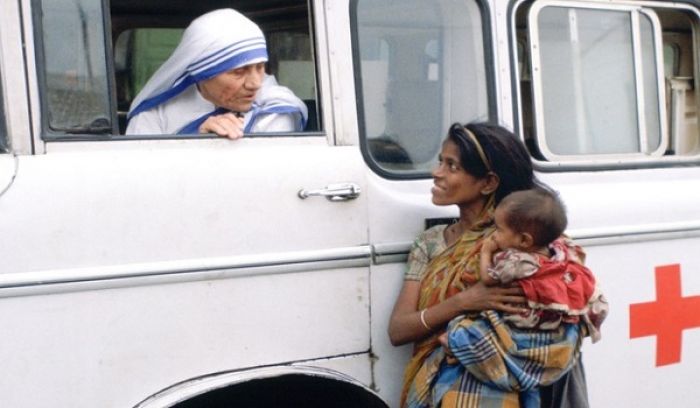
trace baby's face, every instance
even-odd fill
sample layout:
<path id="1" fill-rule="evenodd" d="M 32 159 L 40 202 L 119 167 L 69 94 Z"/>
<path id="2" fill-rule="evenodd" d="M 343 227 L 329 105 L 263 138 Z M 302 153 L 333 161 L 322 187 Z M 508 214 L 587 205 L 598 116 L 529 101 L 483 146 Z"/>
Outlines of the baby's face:
<path id="1" fill-rule="evenodd" d="M 492 236 L 493 239 L 501 250 L 504 250 L 509 248 L 522 249 L 523 241 L 523 235 L 517 232 L 508 227 L 505 221 L 506 218 L 504 209 L 496 208 L 494 215 L 494 221 L 496 229 Z"/>

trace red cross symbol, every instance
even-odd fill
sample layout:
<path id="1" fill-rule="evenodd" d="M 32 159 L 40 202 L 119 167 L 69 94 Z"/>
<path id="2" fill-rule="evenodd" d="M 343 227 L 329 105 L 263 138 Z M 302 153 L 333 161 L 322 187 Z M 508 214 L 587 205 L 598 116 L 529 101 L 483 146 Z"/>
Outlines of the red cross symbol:
<path id="1" fill-rule="evenodd" d="M 653 302 L 630 304 L 630 338 L 642 337 L 655 335 L 657 344 L 656 366 L 662 366 L 681 362 L 682 330 L 691 328 L 700 327 L 700 296 L 681 297 L 680 264 L 675 264 L 655 267 L 656 290 L 657 300 Z"/>

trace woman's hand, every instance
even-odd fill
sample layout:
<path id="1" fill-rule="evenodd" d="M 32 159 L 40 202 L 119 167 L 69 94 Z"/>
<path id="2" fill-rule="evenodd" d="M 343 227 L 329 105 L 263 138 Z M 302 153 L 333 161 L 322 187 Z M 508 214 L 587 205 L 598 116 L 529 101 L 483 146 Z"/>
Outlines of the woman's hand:
<path id="1" fill-rule="evenodd" d="M 390 340 L 393 345 L 401 345 L 425 338 L 437 331 L 442 330 L 449 321 L 467 311 L 478 311 L 494 309 L 510 313 L 522 313 L 525 309 L 521 305 L 525 304 L 526 300 L 520 287 L 488 287 L 480 282 L 436 305 L 427 308 L 423 314 L 423 319 L 428 327 L 424 326 L 420 316 L 422 311 L 418 309 L 418 301 L 420 294 L 420 281 L 405 281 L 401 291 L 393 309 L 388 330 Z"/>
<path id="2" fill-rule="evenodd" d="M 526 305 L 527 300 L 524 296 L 523 290 L 519 286 L 509 287 L 488 287 L 481 282 L 479 282 L 449 299 L 458 303 L 461 310 L 466 311 L 498 310 L 508 313 L 521 313 L 527 309 L 521 305 Z"/>
<path id="3" fill-rule="evenodd" d="M 219 136 L 226 137 L 233 140 L 243 137 L 244 123 L 243 118 L 238 117 L 233 113 L 229 112 L 224 114 L 211 116 L 209 117 L 200 125 L 199 130 L 200 133 L 214 133 Z"/>

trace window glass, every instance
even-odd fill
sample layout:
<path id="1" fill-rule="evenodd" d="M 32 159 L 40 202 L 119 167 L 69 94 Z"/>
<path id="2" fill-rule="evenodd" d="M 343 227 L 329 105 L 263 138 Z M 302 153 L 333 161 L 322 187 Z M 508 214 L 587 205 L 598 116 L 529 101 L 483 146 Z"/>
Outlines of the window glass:
<path id="1" fill-rule="evenodd" d="M 184 29 L 137 29 L 124 34 L 125 38 L 132 34 L 131 42 L 132 48 L 130 56 L 131 70 L 130 94 L 132 97 L 137 94 L 160 66 L 172 53 L 177 46 L 182 36 Z"/>
<path id="2" fill-rule="evenodd" d="M 143 28 L 124 31 L 118 36 L 114 47 L 115 71 L 117 90 L 117 98 L 119 125 L 122 134 L 126 126 L 126 118 L 131 102 L 145 84 L 161 65 L 172 53 L 181 39 L 184 28 Z"/>
<path id="3" fill-rule="evenodd" d="M 317 92 L 315 64 L 313 58 L 311 37 L 308 32 L 284 31 L 272 31 L 266 35 L 269 57 L 267 69 L 268 73 L 275 76 L 279 83 L 291 89 L 298 97 L 304 101 L 308 109 L 308 117 L 306 131 L 312 131 L 321 130 Z"/>
<path id="4" fill-rule="evenodd" d="M 42 12 L 40 16 L 41 36 L 43 43 L 42 55 L 45 84 L 44 105 L 48 110 L 45 114 L 46 123 L 52 133 L 109 133 L 112 129 L 108 89 L 104 25 L 101 0 L 41 0 Z"/>
<path id="5" fill-rule="evenodd" d="M 396 175 L 425 174 L 432 166 L 450 123 L 488 119 L 488 100 L 481 10 L 475 2 L 447 0 L 411 0 L 399 2 L 388 0 L 358 0 L 354 5 L 353 23 L 355 32 L 354 51 L 359 90 L 358 108 L 365 145 L 371 159 L 383 171 Z"/>
<path id="6" fill-rule="evenodd" d="M 679 62 L 680 48 L 677 44 L 673 43 L 665 43 L 663 47 L 664 63 L 664 70 L 666 78 L 671 78 L 679 75 Z"/>
<path id="7" fill-rule="evenodd" d="M 629 153 L 656 150 L 660 142 L 659 108 L 652 24 L 648 18 L 640 18 L 638 43 L 642 55 L 635 55 L 635 41 L 631 13 L 626 11 L 600 10 L 557 7 L 545 7 L 539 14 L 537 22 L 540 64 L 532 70 L 540 69 L 539 83 L 542 93 L 542 110 L 536 119 L 542 120 L 547 150 L 556 155 L 571 155 Z M 648 146 L 640 147 L 640 113 L 644 114 Z M 636 79 L 639 74 L 635 68 L 640 68 L 644 90 L 643 101 L 638 98 Z M 638 109 L 642 101 L 644 108 L 642 112 Z M 636 67 L 635 60 L 642 66 Z"/>

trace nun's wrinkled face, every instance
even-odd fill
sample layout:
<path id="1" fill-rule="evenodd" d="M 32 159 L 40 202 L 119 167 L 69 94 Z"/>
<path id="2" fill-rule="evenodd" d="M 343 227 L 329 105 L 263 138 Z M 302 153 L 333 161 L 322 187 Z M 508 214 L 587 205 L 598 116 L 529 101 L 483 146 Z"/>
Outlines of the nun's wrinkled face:
<path id="1" fill-rule="evenodd" d="M 264 62 L 248 65 L 227 71 L 216 76 L 198 83 L 198 89 L 203 97 L 218 107 L 222 107 L 230 110 L 234 112 L 245 112 L 249 111 L 259 89 L 261 88 L 265 73 L 265 66 Z"/>

